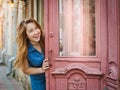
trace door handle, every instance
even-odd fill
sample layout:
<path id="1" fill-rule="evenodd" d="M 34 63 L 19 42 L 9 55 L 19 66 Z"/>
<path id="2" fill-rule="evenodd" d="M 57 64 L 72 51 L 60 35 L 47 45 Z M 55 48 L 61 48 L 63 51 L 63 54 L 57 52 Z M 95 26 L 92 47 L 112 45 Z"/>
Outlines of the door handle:
<path id="1" fill-rule="evenodd" d="M 53 50 L 51 48 L 48 53 L 48 57 L 49 65 L 52 66 L 51 61 L 52 54 Z"/>

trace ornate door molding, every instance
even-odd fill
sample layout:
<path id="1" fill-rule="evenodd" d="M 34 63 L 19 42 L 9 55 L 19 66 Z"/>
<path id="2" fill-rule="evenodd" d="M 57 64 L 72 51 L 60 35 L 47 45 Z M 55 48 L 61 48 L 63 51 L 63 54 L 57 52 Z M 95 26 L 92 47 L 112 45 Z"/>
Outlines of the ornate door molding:
<path id="1" fill-rule="evenodd" d="M 120 53 L 119 49 L 120 51 L 120 46 L 118 45 L 120 45 L 119 41 L 120 43 L 119 35 L 120 27 L 119 29 L 120 23 L 119 24 L 120 20 L 119 22 L 120 18 L 120 1 L 118 0 L 110 0 L 107 2 L 108 6 L 108 49 L 109 47 L 108 52 L 108 62 L 107 66 L 108 64 L 107 75 L 107 89 L 110 90 L 118 90 L 120 89 L 119 82 L 119 67 L 120 63 L 119 65 L 120 60 L 119 53 L 120 55 L 119 51 Z"/>

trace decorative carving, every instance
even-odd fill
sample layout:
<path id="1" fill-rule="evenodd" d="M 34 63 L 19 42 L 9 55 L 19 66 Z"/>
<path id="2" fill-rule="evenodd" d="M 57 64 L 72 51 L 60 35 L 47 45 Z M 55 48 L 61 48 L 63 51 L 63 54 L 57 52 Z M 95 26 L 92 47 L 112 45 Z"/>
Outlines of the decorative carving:
<path id="1" fill-rule="evenodd" d="M 108 76 L 113 79 L 117 79 L 117 66 L 114 62 L 110 62 L 112 63 L 109 63 Z"/>
<path id="2" fill-rule="evenodd" d="M 79 74 L 74 74 L 69 78 L 68 82 L 68 86 L 69 90 L 86 90 L 86 82 L 84 78 Z"/>
<path id="3" fill-rule="evenodd" d="M 64 67 L 62 67 L 56 68 L 54 72 L 51 73 L 54 74 L 65 74 L 69 71 L 73 69 L 79 69 L 86 73 L 86 74 L 99 75 L 103 75 L 103 73 L 97 68 L 91 68 L 87 66 L 84 64 L 77 63 L 73 63 L 68 65 Z"/>

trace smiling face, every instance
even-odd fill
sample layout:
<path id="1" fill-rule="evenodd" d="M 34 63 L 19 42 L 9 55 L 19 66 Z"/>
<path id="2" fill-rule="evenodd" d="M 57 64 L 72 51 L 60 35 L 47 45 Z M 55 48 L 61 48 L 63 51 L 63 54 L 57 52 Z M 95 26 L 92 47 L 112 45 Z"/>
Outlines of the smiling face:
<path id="1" fill-rule="evenodd" d="M 27 37 L 31 43 L 31 44 L 35 45 L 36 44 L 40 41 L 41 32 L 40 29 L 33 23 L 31 22 L 27 24 L 26 29 L 26 33 Z"/>

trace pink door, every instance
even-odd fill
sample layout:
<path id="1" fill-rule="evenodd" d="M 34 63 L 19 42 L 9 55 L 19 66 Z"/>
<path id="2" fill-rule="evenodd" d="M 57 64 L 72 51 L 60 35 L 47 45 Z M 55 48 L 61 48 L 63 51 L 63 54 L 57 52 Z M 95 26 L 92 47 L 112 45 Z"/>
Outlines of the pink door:
<path id="1" fill-rule="evenodd" d="M 106 17 L 108 13 L 107 8 L 108 3 L 107 0 L 44 0 L 44 10 L 45 8 L 44 17 L 44 26 L 46 37 L 46 58 L 48 58 L 52 66 L 51 67 L 47 72 L 46 74 L 47 82 L 46 81 L 47 86 L 47 90 L 104 90 L 109 89 L 107 90 L 112 90 L 107 86 L 110 81 L 108 80 L 106 85 L 106 76 L 108 73 L 107 69 L 108 61 L 110 61 L 108 54 L 113 53 L 115 52 L 113 51 L 109 52 L 108 45 L 109 44 L 108 39 L 112 39 L 108 37 L 108 18 Z M 118 72 L 118 66 L 117 68 L 115 67 Z M 114 90 L 118 90 L 118 86 L 117 89 L 112 89 Z M 110 49 L 112 47 L 110 46 L 109 46 Z M 114 38 L 115 39 L 118 37 Z"/>
<path id="2" fill-rule="evenodd" d="M 120 66 L 119 67 L 120 63 L 120 0 L 110 0 L 110 2 L 108 2 L 108 32 L 109 30 L 108 35 L 108 54 L 107 73 L 106 78 L 107 76 L 106 80 L 107 78 L 107 89 L 110 90 L 120 90 L 120 68 L 119 70 Z"/>

